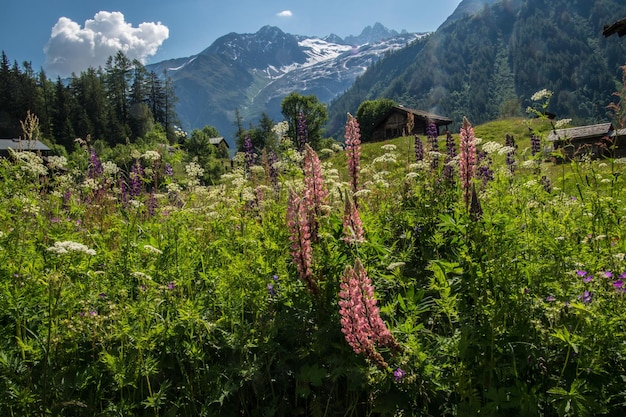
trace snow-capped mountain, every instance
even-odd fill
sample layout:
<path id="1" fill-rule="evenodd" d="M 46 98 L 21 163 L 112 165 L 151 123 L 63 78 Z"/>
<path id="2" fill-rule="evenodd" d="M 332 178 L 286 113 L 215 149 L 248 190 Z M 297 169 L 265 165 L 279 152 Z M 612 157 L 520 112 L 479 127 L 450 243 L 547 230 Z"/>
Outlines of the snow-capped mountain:
<path id="1" fill-rule="evenodd" d="M 322 103 L 327 103 L 349 88 L 366 69 L 387 53 L 404 47 L 425 34 L 396 33 L 378 23 L 372 27 L 368 26 L 359 36 L 342 39 L 334 34 L 323 38 L 286 34 L 277 27 L 264 26 L 255 34 L 242 34 L 230 33 L 218 39 L 210 46 L 196 56 L 165 61 L 147 66 L 159 74 L 165 71 L 173 81 L 178 99 L 177 112 L 185 129 L 201 128 L 207 125 L 215 126 L 226 139 L 232 142 L 236 109 L 245 123 L 256 123 L 263 112 L 276 121 L 282 120 L 280 105 L 283 98 L 293 91 L 303 95 L 314 94 Z"/>

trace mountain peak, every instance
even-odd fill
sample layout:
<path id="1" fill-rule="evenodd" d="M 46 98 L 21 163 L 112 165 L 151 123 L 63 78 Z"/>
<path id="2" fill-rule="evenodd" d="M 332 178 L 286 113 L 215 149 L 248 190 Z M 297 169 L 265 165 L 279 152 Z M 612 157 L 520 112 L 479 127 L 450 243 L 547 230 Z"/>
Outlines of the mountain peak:
<path id="1" fill-rule="evenodd" d="M 360 35 L 356 36 L 349 36 L 344 39 L 344 43 L 355 45 L 361 45 L 369 43 L 379 42 L 379 41 L 393 37 L 399 34 L 397 31 L 386 28 L 383 24 L 377 22 L 372 26 L 366 26 L 362 31 Z"/>

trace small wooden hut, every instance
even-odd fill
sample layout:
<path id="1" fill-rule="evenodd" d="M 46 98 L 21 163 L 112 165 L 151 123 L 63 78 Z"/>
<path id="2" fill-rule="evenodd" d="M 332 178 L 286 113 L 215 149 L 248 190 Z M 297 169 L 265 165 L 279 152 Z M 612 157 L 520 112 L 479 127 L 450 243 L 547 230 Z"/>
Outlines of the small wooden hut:
<path id="1" fill-rule="evenodd" d="M 372 134 L 372 140 L 377 141 L 389 139 L 406 135 L 425 135 L 428 125 L 433 123 L 437 126 L 438 136 L 440 133 L 440 127 L 444 126 L 446 127 L 452 123 L 452 119 L 420 110 L 412 109 L 401 106 L 393 106 L 374 126 Z M 413 128 L 411 132 L 407 132 L 409 115 L 413 115 Z"/>

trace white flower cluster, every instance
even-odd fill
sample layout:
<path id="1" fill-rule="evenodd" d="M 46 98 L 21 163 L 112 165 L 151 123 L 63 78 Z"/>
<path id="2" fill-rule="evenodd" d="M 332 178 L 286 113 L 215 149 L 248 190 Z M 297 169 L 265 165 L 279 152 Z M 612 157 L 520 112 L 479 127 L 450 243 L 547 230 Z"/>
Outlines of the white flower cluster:
<path id="1" fill-rule="evenodd" d="M 392 144 L 386 144 L 382 146 L 381 145 L 381 149 L 385 151 L 386 152 L 392 152 L 396 150 L 396 145 Z"/>
<path id="2" fill-rule="evenodd" d="M 373 162 L 374 164 L 381 163 L 396 163 L 397 161 L 396 157 L 397 157 L 395 153 L 386 153 L 374 159 Z M 385 145 L 388 146 L 390 145 Z"/>
<path id="3" fill-rule="evenodd" d="M 24 164 L 20 166 L 23 171 L 26 171 L 38 176 L 46 176 L 48 172 L 47 168 L 43 164 L 43 160 L 38 155 L 33 152 L 27 151 L 17 152 L 10 150 L 11 154 L 18 160 Z"/>
<path id="4" fill-rule="evenodd" d="M 52 169 L 65 169 L 67 166 L 67 162 L 68 164 L 67 158 L 64 156 L 54 156 L 54 155 L 48 157 L 48 166 Z"/>
<path id="5" fill-rule="evenodd" d="M 543 89 L 538 91 L 531 96 L 531 100 L 534 101 L 539 101 L 545 98 L 550 99 L 553 93 L 552 91 L 545 89 Z"/>
<path id="6" fill-rule="evenodd" d="M 559 119 L 561 120 L 557 120 L 554 125 L 555 129 L 560 129 L 565 127 L 571 123 L 572 119 Z"/>
<path id="7" fill-rule="evenodd" d="M 195 162 L 191 162 L 185 166 L 185 170 L 187 175 L 190 179 L 195 179 L 200 177 L 205 174 L 204 173 L 204 169 L 197 163 Z"/>
<path id="8" fill-rule="evenodd" d="M 488 154 L 500 153 L 500 151 L 503 147 L 503 145 L 493 141 L 489 141 L 482 144 L 482 150 Z"/>
<path id="9" fill-rule="evenodd" d="M 83 244 L 71 241 L 59 241 L 54 243 L 54 246 L 47 248 L 47 251 L 57 254 L 64 254 L 81 252 L 92 256 L 96 254 L 95 250 L 89 248 Z"/>
<path id="10" fill-rule="evenodd" d="M 161 159 L 161 155 L 158 151 L 152 150 L 148 150 L 141 155 L 142 158 L 148 161 L 156 161 L 160 159 Z"/>
<path id="11" fill-rule="evenodd" d="M 147 252 L 159 255 L 163 253 L 161 250 L 153 246 L 149 245 L 144 245 L 143 249 Z"/>
<path id="12" fill-rule="evenodd" d="M 288 130 L 288 123 L 287 121 L 283 121 L 276 124 L 272 127 L 272 131 L 276 136 L 278 140 L 281 140 L 286 134 Z"/>
<path id="13" fill-rule="evenodd" d="M 111 161 L 106 161 L 102 163 L 103 173 L 105 175 L 110 176 L 114 176 L 118 174 L 120 170 L 120 169 L 116 164 L 115 162 Z"/>

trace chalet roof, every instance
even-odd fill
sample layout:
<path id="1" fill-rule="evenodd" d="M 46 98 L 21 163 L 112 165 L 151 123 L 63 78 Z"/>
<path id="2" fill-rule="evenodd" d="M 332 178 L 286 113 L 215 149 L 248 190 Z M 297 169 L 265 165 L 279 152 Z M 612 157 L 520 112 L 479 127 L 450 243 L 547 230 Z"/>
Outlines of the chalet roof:
<path id="1" fill-rule="evenodd" d="M 621 37 L 625 35 L 626 33 L 626 18 L 624 18 L 610 25 L 606 25 L 603 30 L 603 36 L 608 37 L 616 33 Z"/>
<path id="2" fill-rule="evenodd" d="M 32 141 L 22 140 L 13 138 L 11 139 L 0 139 L 0 150 L 5 151 L 10 148 L 17 151 L 20 150 L 43 151 L 50 151 L 50 148 L 38 140 Z"/>
<path id="3" fill-rule="evenodd" d="M 420 110 L 410 108 L 406 107 L 399 105 L 401 106 L 393 106 L 390 110 L 385 118 L 393 111 L 399 111 L 404 112 L 411 113 L 415 116 L 425 120 L 427 120 L 438 125 L 445 125 L 453 123 L 452 119 L 432 113 Z"/>
<path id="4" fill-rule="evenodd" d="M 598 124 L 563 129 L 559 129 L 551 131 L 547 139 L 548 141 L 567 140 L 573 141 L 578 140 L 582 140 L 592 138 L 596 138 L 609 135 L 612 129 L 612 124 L 610 122 Z"/>
<path id="5" fill-rule="evenodd" d="M 216 146 L 223 142 L 224 142 L 227 148 L 229 148 L 228 142 L 222 137 L 217 137 L 213 138 L 209 138 L 209 140 L 212 145 L 216 145 Z"/>

